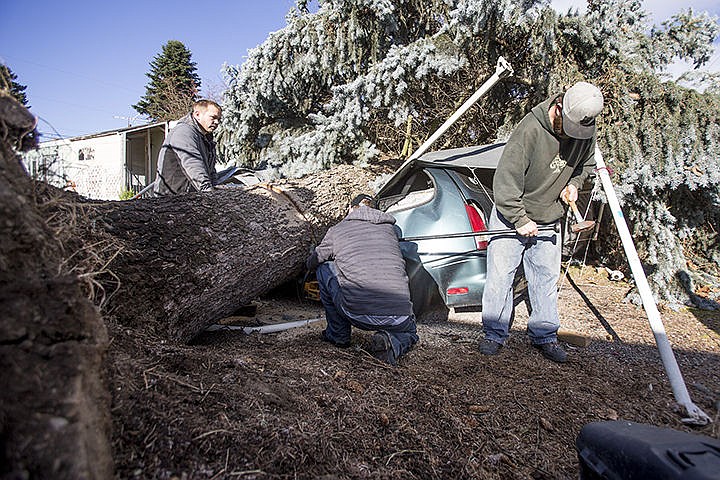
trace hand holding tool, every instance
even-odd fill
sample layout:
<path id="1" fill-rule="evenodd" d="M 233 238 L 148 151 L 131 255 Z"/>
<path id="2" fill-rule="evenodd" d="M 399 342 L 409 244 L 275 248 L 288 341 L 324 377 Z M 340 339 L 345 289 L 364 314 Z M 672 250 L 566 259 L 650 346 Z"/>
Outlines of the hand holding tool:
<path id="1" fill-rule="evenodd" d="M 571 226 L 571 230 L 575 233 L 583 231 L 588 230 L 595 226 L 595 221 L 589 220 L 584 220 L 577 208 L 575 201 L 568 201 L 569 204 L 574 214 L 576 223 Z"/>

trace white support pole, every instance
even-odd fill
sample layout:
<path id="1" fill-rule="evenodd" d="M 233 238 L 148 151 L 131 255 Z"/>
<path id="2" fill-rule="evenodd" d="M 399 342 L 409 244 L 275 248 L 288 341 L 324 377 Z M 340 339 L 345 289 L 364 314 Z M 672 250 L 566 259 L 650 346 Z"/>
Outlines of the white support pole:
<path id="1" fill-rule="evenodd" d="M 457 109 L 455 113 L 442 124 L 402 165 L 398 170 L 402 169 L 408 163 L 418 158 L 427 151 L 430 146 L 448 129 L 481 97 L 501 79 L 513 74 L 513 70 L 511 66 L 503 57 L 499 57 L 494 74 L 469 98 Z"/>
<path id="2" fill-rule="evenodd" d="M 598 172 L 617 228 L 639 293 L 658 347 L 661 359 L 671 385 L 676 401 L 686 409 L 689 418 L 682 419 L 683 423 L 698 425 L 705 425 L 713 420 L 692 402 L 669 341 L 650 287 L 625 220 L 600 149 L 596 145 L 595 156 Z"/>

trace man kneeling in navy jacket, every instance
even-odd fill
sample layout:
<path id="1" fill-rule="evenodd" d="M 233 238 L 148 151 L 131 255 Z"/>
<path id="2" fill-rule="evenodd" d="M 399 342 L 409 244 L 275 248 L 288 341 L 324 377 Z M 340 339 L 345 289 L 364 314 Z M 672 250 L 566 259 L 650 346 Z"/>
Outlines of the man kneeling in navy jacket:
<path id="1" fill-rule="evenodd" d="M 321 300 L 326 312 L 327 327 L 322 333 L 322 339 L 340 347 L 350 346 L 351 326 L 377 332 L 372 336 L 368 350 L 373 356 L 392 365 L 418 341 L 404 260 L 399 247 L 394 217 L 375 208 L 374 200 L 369 195 L 361 194 L 352 200 L 349 213 L 341 222 L 330 228 L 320 244 L 314 250 L 305 263 L 309 271 L 316 270 Z"/>

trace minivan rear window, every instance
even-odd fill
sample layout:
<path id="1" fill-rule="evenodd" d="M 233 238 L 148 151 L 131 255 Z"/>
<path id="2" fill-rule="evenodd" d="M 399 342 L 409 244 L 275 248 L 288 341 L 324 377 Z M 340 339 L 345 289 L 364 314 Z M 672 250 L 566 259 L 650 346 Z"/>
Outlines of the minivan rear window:
<path id="1" fill-rule="evenodd" d="M 392 212 L 414 207 L 431 201 L 435 194 L 435 187 L 431 178 L 426 172 L 419 170 L 411 175 L 403 182 L 399 182 L 385 193 L 383 198 L 378 199 L 378 208 L 384 211 Z"/>
<path id="2" fill-rule="evenodd" d="M 480 193 L 492 193 L 494 170 L 478 168 L 471 169 L 465 169 L 457 170 L 458 177 L 466 187 Z"/>

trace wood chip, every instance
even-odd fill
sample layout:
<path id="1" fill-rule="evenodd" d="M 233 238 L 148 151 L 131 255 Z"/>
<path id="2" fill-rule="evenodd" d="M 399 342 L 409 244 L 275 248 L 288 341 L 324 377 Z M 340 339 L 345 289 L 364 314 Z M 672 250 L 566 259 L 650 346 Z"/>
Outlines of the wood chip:
<path id="1" fill-rule="evenodd" d="M 474 414 L 485 413 L 492 411 L 492 407 L 488 405 L 470 405 L 468 408 L 469 411 Z"/>
<path id="2" fill-rule="evenodd" d="M 540 424 L 542 428 L 546 430 L 551 432 L 555 430 L 555 429 L 551 422 L 545 418 L 541 417 L 540 420 Z"/>

